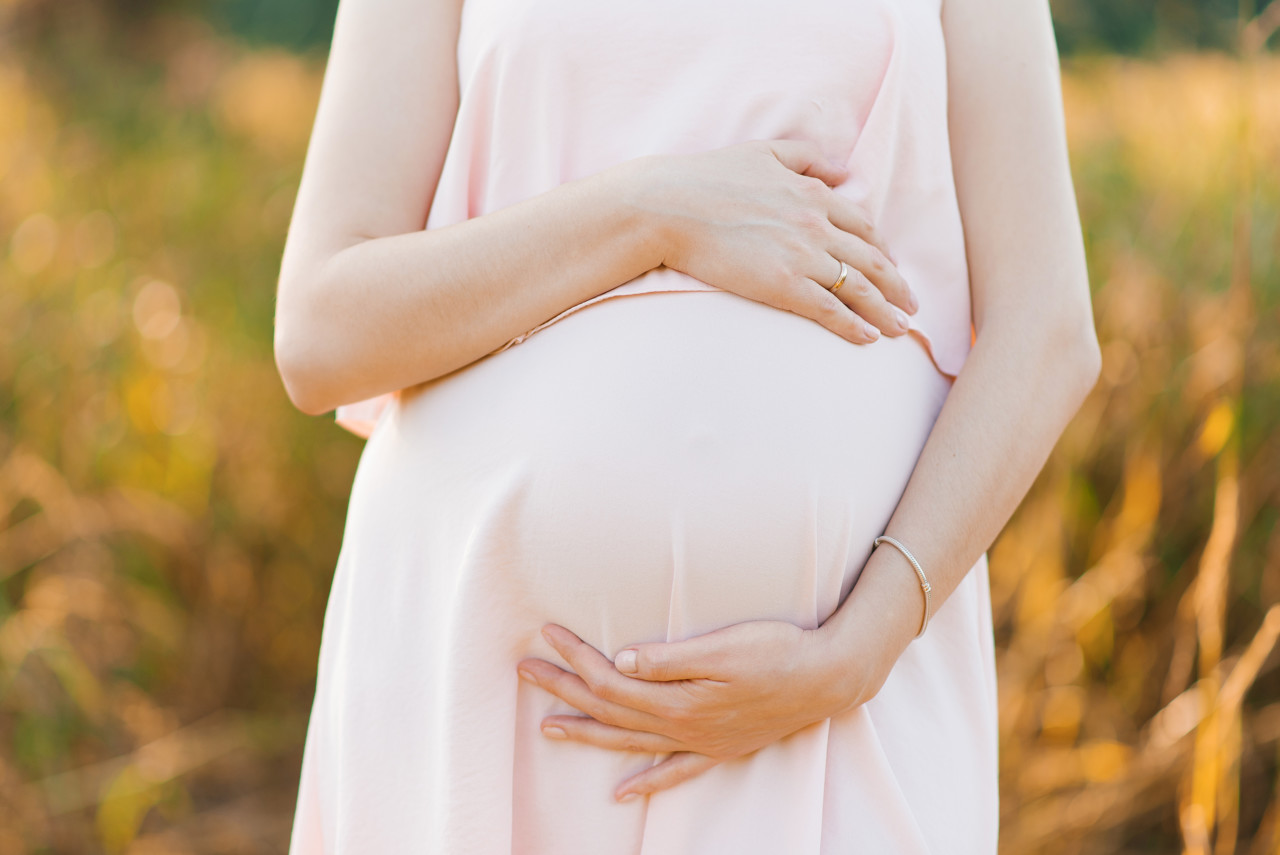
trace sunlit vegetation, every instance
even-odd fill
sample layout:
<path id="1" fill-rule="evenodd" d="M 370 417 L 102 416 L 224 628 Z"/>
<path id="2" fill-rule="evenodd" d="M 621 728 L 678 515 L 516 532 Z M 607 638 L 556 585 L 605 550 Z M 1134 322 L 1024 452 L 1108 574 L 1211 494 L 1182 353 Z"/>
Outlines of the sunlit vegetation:
<path id="1" fill-rule="evenodd" d="M 244 49 L 190 20 L 161 18 L 123 34 L 108 48 L 87 30 L 0 54 L 0 852 L 280 852 L 287 841 L 324 604 L 361 441 L 289 406 L 270 353 L 275 277 L 319 88 L 321 63 L 281 51 Z M 1208 53 L 1148 62 L 1118 59 L 1067 62 L 1064 82 L 1072 155 L 1104 357 L 1103 376 L 990 557 L 1001 697 L 1003 853 L 1276 853 L 1279 842 L 1280 675 L 1273 650 L 1280 624 L 1280 268 L 1280 62 L 1267 56 L 1252 64 Z"/>

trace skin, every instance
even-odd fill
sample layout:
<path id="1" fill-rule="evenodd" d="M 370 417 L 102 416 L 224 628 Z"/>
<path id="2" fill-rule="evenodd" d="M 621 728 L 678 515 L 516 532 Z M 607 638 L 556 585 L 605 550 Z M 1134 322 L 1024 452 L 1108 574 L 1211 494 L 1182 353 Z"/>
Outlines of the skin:
<path id="1" fill-rule="evenodd" d="M 976 342 L 940 413 L 886 532 L 906 545 L 921 563 L 932 586 L 931 609 L 935 614 L 1012 516 L 1065 427 L 1097 380 L 1101 362 L 1091 311 L 1084 248 L 1068 161 L 1056 47 L 1047 3 L 1022 0 L 946 0 L 942 16 L 948 51 L 950 137 L 971 276 Z M 831 715 L 852 709 L 875 695 L 921 624 L 924 596 L 908 559 L 884 543 L 873 552 L 850 595 L 833 616 L 814 632 L 771 621 L 747 622 L 683 642 L 637 645 L 620 652 L 615 665 L 563 627 L 550 626 L 543 634 L 576 674 L 537 659 L 520 662 L 520 674 L 590 716 L 551 716 L 543 721 L 543 734 L 616 749 L 674 753 L 662 762 L 621 783 L 614 796 L 621 800 L 674 786 L 728 758 L 742 756 Z"/>
<path id="2" fill-rule="evenodd" d="M 459 10 L 455 0 L 371 0 L 340 6 L 324 86 L 285 250 L 277 294 L 275 358 L 290 399 L 309 414 L 430 380 L 469 364 L 550 317 L 663 263 L 748 298 L 811 318 L 853 343 L 873 342 L 863 319 L 887 335 L 903 335 L 892 308 L 915 311 L 911 290 L 891 264 L 892 253 L 860 209 L 832 190 L 848 176 L 808 142 L 755 141 L 695 155 L 642 157 L 460 224 L 423 230 L 457 110 L 456 43 Z M 1047 3 L 1016 0 L 945 0 L 943 22 L 948 48 L 951 147 L 968 253 L 977 341 L 941 412 L 887 531 L 913 550 L 930 577 L 936 612 L 1004 526 L 1097 377 L 1101 362 L 1091 312 L 1083 244 L 1068 163 L 1056 55 Z M 741 756 L 873 697 L 919 626 L 923 601 L 916 575 L 902 555 L 886 545 L 872 553 L 851 595 L 823 626 L 811 632 L 777 621 L 747 622 L 680 643 L 636 645 L 636 671 L 623 674 L 629 656 L 611 662 L 563 627 L 547 627 L 545 635 L 574 671 L 535 659 L 521 662 L 520 673 L 586 714 L 548 717 L 543 731 L 613 749 L 673 752 L 666 761 L 621 784 L 614 796 L 626 798 L 671 787 L 729 757 Z M 856 268 L 838 295 L 826 291 L 839 272 L 839 258 Z"/>
<path id="3" fill-rule="evenodd" d="M 863 208 L 832 189 L 849 176 L 845 167 L 830 161 L 817 145 L 802 141 L 750 141 L 705 153 L 643 156 L 461 223 L 424 230 L 458 107 L 455 51 L 459 21 L 456 0 L 372 0 L 340 7 L 321 96 L 284 252 L 277 291 L 274 356 L 294 406 L 309 414 L 418 384 L 466 366 L 556 314 L 664 264 L 747 298 L 811 318 L 855 344 L 907 332 L 894 307 L 913 313 L 918 305 Z M 840 274 L 840 259 L 854 268 L 837 295 L 826 290 Z"/>

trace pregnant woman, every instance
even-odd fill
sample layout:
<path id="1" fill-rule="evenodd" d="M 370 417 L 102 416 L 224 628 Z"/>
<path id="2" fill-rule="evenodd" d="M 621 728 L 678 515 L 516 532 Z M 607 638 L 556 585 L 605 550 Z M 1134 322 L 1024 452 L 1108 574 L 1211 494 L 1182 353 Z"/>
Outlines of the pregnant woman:
<path id="1" fill-rule="evenodd" d="M 292 401 L 365 436 L 326 618 L 291 844 L 294 855 L 416 852 L 432 855 L 759 855 L 995 853 L 998 823 L 996 689 L 986 553 L 1098 375 L 1099 357 L 1065 141 L 1056 49 L 1045 0 L 647 0 L 641 4 L 584 0 L 347 0 L 342 5 L 279 279 L 275 354 Z"/>

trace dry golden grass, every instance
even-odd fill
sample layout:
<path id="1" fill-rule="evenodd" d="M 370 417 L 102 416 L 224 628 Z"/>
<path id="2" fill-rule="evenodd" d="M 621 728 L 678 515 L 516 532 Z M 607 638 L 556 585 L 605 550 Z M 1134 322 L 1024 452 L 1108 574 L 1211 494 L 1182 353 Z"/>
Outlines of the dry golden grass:
<path id="1" fill-rule="evenodd" d="M 0 852 L 280 852 L 287 837 L 325 597 L 359 443 L 326 421 L 303 418 L 287 405 L 271 359 L 272 287 L 320 79 L 317 63 L 281 53 L 247 53 L 188 21 L 163 21 L 107 51 L 84 36 L 0 61 L 0 382 Z M 1067 66 L 1064 83 L 1071 147 L 1104 353 L 1104 375 L 991 555 L 992 597 L 998 632 L 1004 853 L 1271 853 L 1280 851 L 1280 684 L 1273 650 L 1280 632 L 1280 362 L 1280 62 L 1204 55 L 1148 63 L 1116 59 Z"/>

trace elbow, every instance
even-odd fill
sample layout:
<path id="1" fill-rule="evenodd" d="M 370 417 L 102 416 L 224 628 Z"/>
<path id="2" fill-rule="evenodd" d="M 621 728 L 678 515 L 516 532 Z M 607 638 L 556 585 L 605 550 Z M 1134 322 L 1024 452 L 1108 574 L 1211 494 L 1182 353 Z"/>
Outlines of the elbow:
<path id="1" fill-rule="evenodd" d="M 979 342 L 987 332 L 998 342 L 1003 342 L 1009 346 L 1006 356 L 1037 377 L 1044 379 L 1051 378 L 1051 388 L 1077 410 L 1097 385 L 1102 370 L 1102 355 L 1090 303 L 1086 301 L 1058 302 L 1051 306 L 1025 304 L 1010 310 L 988 313 L 977 332 Z"/>
<path id="2" fill-rule="evenodd" d="M 1082 316 L 1072 322 L 1065 321 L 1056 329 L 1057 335 L 1050 337 L 1052 351 L 1047 357 L 1053 359 L 1068 376 L 1067 385 L 1073 392 L 1078 407 L 1096 387 L 1102 368 L 1102 354 L 1091 310 L 1087 305 Z"/>
<path id="3" fill-rule="evenodd" d="M 311 336 L 296 321 L 283 319 L 277 314 L 274 341 L 274 356 L 277 369 L 290 402 L 300 411 L 311 416 L 321 415 L 334 409 L 329 392 L 321 381 L 325 373 L 316 356 L 315 349 L 310 343 Z"/>
<path id="4" fill-rule="evenodd" d="M 278 340 L 275 347 L 276 365 L 289 400 L 299 411 L 312 416 L 320 415 L 333 409 L 326 401 L 325 397 L 313 379 L 315 372 L 295 346 L 282 345 Z"/>

